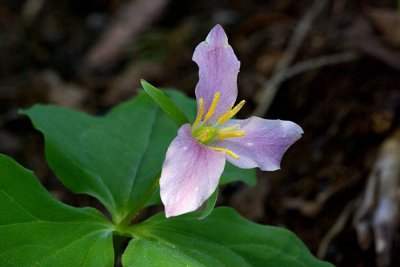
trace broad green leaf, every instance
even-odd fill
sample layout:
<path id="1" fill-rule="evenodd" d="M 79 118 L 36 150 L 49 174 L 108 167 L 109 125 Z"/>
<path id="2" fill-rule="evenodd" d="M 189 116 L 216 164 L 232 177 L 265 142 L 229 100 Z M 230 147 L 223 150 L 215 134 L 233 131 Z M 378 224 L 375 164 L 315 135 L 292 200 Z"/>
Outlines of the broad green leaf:
<path id="1" fill-rule="evenodd" d="M 257 266 L 280 267 L 286 266 L 307 267 L 327 267 L 332 265 L 317 259 L 312 255 L 301 241 L 290 231 L 280 228 L 256 224 L 245 219 L 230 208 L 216 208 L 205 220 L 198 220 L 200 212 L 196 212 L 168 219 L 162 214 L 158 214 L 144 222 L 130 228 L 131 233 L 136 239 L 132 240 L 123 256 L 123 266 L 127 267 L 134 266 L 141 266 L 145 267 L 158 266 L 219 266 L 236 267 Z"/>
<path id="2" fill-rule="evenodd" d="M 8 157 L 0 154 L 0 208 L 1 212 L 0 221 L 0 266 L 14 267 L 37 266 L 43 267 L 98 266 L 113 267 L 114 257 L 112 238 L 112 226 L 97 210 L 90 208 L 77 208 L 66 205 L 53 198 L 42 186 L 32 172 L 24 168 Z"/>
<path id="3" fill-rule="evenodd" d="M 122 221 L 132 209 L 141 207 L 134 206 L 143 202 L 143 196 L 152 186 L 157 177 L 164 159 L 167 147 L 176 134 L 177 128 L 175 124 L 171 122 L 146 94 L 141 94 L 132 100 L 117 106 L 104 117 L 95 117 L 79 112 L 59 107 L 37 105 L 24 112 L 30 117 L 35 127 L 44 134 L 47 161 L 60 180 L 73 192 L 89 194 L 100 200 L 112 215 L 114 221 L 118 223 Z M 171 91 L 171 95 L 178 94 Z"/>
<path id="4" fill-rule="evenodd" d="M 242 169 L 235 166 L 228 162 L 226 162 L 224 171 L 221 177 L 220 184 L 226 184 L 235 181 L 241 181 L 248 185 L 249 186 L 255 186 L 257 182 L 256 171 L 256 169 Z"/>
<path id="5" fill-rule="evenodd" d="M 182 126 L 184 124 L 189 122 L 188 119 L 182 110 L 169 99 L 163 92 L 147 82 L 148 81 L 142 80 L 141 79 L 141 84 L 143 88 L 146 92 L 168 116 L 170 119 L 176 123 L 178 127 Z"/>
<path id="6" fill-rule="evenodd" d="M 81 112 L 51 105 L 37 105 L 22 112 L 30 117 L 35 127 L 44 134 L 46 158 L 51 168 L 64 185 L 75 193 L 88 194 L 97 198 L 107 209 L 112 215 L 114 222 L 118 223 L 125 219 L 127 215 L 145 205 L 148 192 L 154 185 L 160 171 L 169 144 L 176 135 L 178 128 L 158 107 L 149 96 L 143 93 L 131 100 L 117 106 L 106 115 L 102 117 L 94 117 Z M 195 115 L 195 101 L 176 91 L 168 91 L 168 95 L 174 103 L 182 108 L 190 119 Z M 228 176 L 245 181 L 247 176 L 239 175 L 234 170 Z"/>
<path id="7" fill-rule="evenodd" d="M 199 264 L 191 258 L 177 250 L 168 245 L 161 243 L 150 241 L 143 239 L 133 239 L 124 253 L 123 260 L 123 267 L 144 267 L 148 266 L 167 267 L 182 267 L 205 266 L 200 264 Z"/>
<path id="8" fill-rule="evenodd" d="M 166 96 L 169 97 L 172 102 L 182 110 L 189 120 L 189 124 L 190 123 L 194 122 L 195 119 L 197 114 L 197 105 L 195 99 L 189 97 L 182 93 L 171 88 L 166 88 L 162 91 L 166 92 Z"/>

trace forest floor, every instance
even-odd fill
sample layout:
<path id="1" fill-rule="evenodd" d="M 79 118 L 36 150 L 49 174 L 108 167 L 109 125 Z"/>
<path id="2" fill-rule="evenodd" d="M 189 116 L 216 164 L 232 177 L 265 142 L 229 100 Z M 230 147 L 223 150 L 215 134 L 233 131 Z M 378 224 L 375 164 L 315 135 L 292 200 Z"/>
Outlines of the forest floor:
<path id="1" fill-rule="evenodd" d="M 287 227 L 296 233 L 315 254 L 339 266 L 373 267 L 400 266 L 399 246 L 400 188 L 400 8 L 394 1 L 318 0 L 313 1 L 277 0 L 220 1 L 146 0 L 67 0 L 57 1 L 35 0 L 3 0 L 0 4 L 0 152 L 11 156 L 36 173 L 51 193 L 63 201 L 77 206 L 100 205 L 92 197 L 70 194 L 50 171 L 44 159 L 42 136 L 34 130 L 28 119 L 18 114 L 18 110 L 39 103 L 53 103 L 96 114 L 103 114 L 113 106 L 136 95 L 142 78 L 159 87 L 177 88 L 192 96 L 198 78 L 196 65 L 190 60 L 195 47 L 215 24 L 222 24 L 229 37 L 229 41 L 241 63 L 241 71 L 238 78 L 239 98 L 248 101 L 239 117 L 255 114 L 266 118 L 292 120 L 303 127 L 305 134 L 284 156 L 281 171 L 260 173 L 258 187 L 248 188 L 239 183 L 226 186 L 221 192 L 218 204 L 232 206 L 249 219 L 261 223 Z"/>

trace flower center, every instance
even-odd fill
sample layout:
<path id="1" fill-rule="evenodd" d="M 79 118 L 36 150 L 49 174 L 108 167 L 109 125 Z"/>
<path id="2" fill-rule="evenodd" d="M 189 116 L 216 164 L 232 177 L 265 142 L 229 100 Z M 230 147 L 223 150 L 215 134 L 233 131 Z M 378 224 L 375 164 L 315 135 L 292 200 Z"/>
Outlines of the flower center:
<path id="1" fill-rule="evenodd" d="M 198 99 L 198 105 L 197 116 L 195 121 L 192 126 L 192 133 L 196 140 L 201 143 L 207 145 L 216 140 L 224 140 L 224 139 L 240 137 L 245 135 L 245 132 L 240 130 L 240 125 L 238 124 L 227 127 L 220 127 L 237 114 L 239 110 L 243 107 L 245 101 L 243 100 L 237 105 L 229 110 L 215 121 L 210 124 L 207 124 L 208 121 L 213 115 L 219 102 L 220 97 L 220 93 L 216 92 L 214 96 L 213 101 L 209 109 L 204 116 L 204 99 L 202 98 Z M 212 150 L 222 151 L 236 159 L 240 158 L 237 154 L 230 150 L 223 148 L 209 146 Z"/>
<path id="2" fill-rule="evenodd" d="M 192 133 L 196 140 L 197 140 L 204 144 L 207 144 L 215 139 L 216 136 L 218 131 L 215 127 L 211 126 L 201 126 L 197 128 L 193 130 L 192 129 Z"/>

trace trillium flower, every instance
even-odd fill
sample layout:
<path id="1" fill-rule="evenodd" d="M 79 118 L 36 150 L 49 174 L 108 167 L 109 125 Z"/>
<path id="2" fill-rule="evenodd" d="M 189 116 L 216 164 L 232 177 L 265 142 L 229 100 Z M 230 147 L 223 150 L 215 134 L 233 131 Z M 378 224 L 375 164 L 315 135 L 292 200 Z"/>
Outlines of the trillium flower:
<path id="1" fill-rule="evenodd" d="M 303 132 L 300 126 L 290 121 L 276 120 L 268 120 L 257 117 L 253 117 L 243 120 L 232 119 L 243 106 L 245 102 L 244 100 L 234 106 L 237 96 L 237 80 L 240 64 L 231 46 L 223 29 L 220 25 L 216 25 L 210 32 L 205 40 L 196 47 L 193 57 L 199 68 L 199 80 L 195 90 L 197 102 L 197 117 L 192 125 L 185 124 L 179 129 L 177 137 L 171 143 L 166 154 L 166 158 L 163 164 L 160 180 L 160 189 L 161 199 L 165 207 L 166 217 L 175 216 L 196 210 L 208 199 L 218 186 L 219 180 L 224 168 L 226 160 L 239 168 L 253 168 L 257 167 L 264 171 L 273 171 L 280 168 L 280 162 L 285 151 L 296 141 L 300 138 Z"/>

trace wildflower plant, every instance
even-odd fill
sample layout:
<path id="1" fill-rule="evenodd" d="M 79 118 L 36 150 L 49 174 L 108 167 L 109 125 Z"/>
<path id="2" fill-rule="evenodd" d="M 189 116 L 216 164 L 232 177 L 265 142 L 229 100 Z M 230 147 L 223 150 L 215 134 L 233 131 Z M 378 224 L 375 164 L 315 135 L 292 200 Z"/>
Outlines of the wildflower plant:
<path id="1" fill-rule="evenodd" d="M 67 205 L 54 198 L 40 183 L 36 175 L 5 155 L 0 155 L 0 266 L 20 267 L 29 266 L 114 266 L 117 256 L 122 254 L 122 266 L 332 266 L 315 258 L 295 235 L 286 229 L 256 224 L 245 219 L 229 207 L 214 208 L 218 185 L 238 180 L 250 185 L 256 185 L 254 167 L 267 171 L 277 170 L 284 152 L 302 135 L 302 129 L 293 122 L 252 117 L 241 121 L 233 118 L 243 105 L 244 101 L 234 106 L 237 96 L 236 80 L 240 65 L 221 26 L 216 25 L 205 40 L 196 48 L 193 59 L 199 65 L 199 81 L 196 87 L 196 101 L 175 90 L 161 91 L 142 80 L 144 90 L 131 100 L 114 107 L 106 116 L 98 117 L 52 105 L 37 105 L 20 113 L 29 117 L 34 125 L 44 136 L 46 160 L 57 178 L 73 193 L 90 195 L 104 204 L 104 213 L 92 207 L 79 208 Z M 146 207 L 163 203 L 165 211 L 140 221 L 138 217 Z M 198 211 L 204 202 L 205 208 Z"/>

